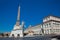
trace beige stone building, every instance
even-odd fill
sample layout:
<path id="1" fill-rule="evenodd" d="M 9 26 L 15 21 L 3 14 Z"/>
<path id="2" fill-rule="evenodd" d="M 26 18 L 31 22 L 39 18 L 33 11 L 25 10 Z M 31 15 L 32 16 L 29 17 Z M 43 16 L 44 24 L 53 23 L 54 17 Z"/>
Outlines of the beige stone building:
<path id="1" fill-rule="evenodd" d="M 42 25 L 40 23 L 39 25 L 33 26 L 30 25 L 30 26 L 23 32 L 28 34 L 31 35 L 36 35 L 40 34 L 41 35 L 42 34 L 42 30 L 40 29 L 42 29 Z"/>
<path id="2" fill-rule="evenodd" d="M 43 19 L 43 24 L 44 34 L 60 34 L 60 18 L 55 16 L 48 16 Z"/>
<path id="3" fill-rule="evenodd" d="M 10 33 L 11 32 L 3 32 L 5 33 L 0 33 L 0 37 L 9 37 Z"/>

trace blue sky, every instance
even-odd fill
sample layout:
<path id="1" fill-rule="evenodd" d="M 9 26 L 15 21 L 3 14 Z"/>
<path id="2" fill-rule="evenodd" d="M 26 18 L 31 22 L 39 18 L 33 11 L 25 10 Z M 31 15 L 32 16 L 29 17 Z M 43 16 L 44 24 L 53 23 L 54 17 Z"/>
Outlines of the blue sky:
<path id="1" fill-rule="evenodd" d="M 24 28 L 26 28 L 30 25 L 35 26 L 33 25 L 41 24 L 44 17 L 50 15 L 52 15 L 60 17 L 60 0 L 0 0 L 0 32 L 10 32 L 13 28 L 16 22 L 18 10 L 18 5 L 22 6 L 21 7 L 21 10 L 20 23 L 23 21 L 25 22 L 26 27 Z"/>

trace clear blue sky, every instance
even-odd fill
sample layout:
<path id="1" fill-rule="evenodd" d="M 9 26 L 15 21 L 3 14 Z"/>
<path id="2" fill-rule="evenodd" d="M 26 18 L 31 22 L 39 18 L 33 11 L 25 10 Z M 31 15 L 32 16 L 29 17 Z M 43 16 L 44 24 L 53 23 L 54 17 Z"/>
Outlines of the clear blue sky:
<path id="1" fill-rule="evenodd" d="M 20 20 L 21 22 L 24 21 L 26 26 L 26 28 L 30 25 L 34 26 L 35 25 L 42 23 L 43 18 L 46 16 L 50 15 L 59 16 L 60 18 L 60 0 L 0 0 L 0 32 L 9 32 L 13 29 L 14 25 L 16 22 L 18 9 L 18 4 L 20 4 L 21 8 L 21 16 Z"/>

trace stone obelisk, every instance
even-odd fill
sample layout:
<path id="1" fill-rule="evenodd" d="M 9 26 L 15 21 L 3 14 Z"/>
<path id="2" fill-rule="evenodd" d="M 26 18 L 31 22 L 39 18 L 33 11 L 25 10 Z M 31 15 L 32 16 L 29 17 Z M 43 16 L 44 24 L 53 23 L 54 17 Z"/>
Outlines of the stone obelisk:
<path id="1" fill-rule="evenodd" d="M 12 29 L 11 33 L 9 37 L 23 37 L 23 28 L 21 24 L 20 26 L 20 5 L 18 8 L 18 14 L 16 24 L 14 26 L 13 31 Z"/>
<path id="2" fill-rule="evenodd" d="M 20 24 L 20 5 L 18 8 L 18 13 L 16 25 L 19 26 Z"/>

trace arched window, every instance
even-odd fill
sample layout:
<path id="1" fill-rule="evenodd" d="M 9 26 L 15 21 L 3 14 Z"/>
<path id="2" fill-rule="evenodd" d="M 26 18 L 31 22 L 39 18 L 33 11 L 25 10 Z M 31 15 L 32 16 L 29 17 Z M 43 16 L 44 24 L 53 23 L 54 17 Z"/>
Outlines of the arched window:
<path id="1" fill-rule="evenodd" d="M 10 35 L 6 34 L 7 37 Z"/>
<path id="2" fill-rule="evenodd" d="M 14 34 L 11 35 L 14 37 Z"/>
<path id="3" fill-rule="evenodd" d="M 18 38 L 20 35 L 21 34 L 17 34 Z"/>

